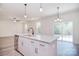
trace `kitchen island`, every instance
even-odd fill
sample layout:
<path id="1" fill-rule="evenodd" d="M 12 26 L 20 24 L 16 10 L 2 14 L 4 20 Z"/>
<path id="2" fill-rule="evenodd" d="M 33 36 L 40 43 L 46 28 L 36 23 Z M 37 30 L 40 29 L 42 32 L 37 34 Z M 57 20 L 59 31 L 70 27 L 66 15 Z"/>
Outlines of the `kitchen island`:
<path id="1" fill-rule="evenodd" d="M 18 46 L 17 50 L 25 56 L 53 56 L 57 55 L 57 43 L 56 38 L 52 37 L 54 36 L 44 35 L 26 35 L 20 34 L 22 35 L 17 35 L 19 36 L 18 41 Z"/>

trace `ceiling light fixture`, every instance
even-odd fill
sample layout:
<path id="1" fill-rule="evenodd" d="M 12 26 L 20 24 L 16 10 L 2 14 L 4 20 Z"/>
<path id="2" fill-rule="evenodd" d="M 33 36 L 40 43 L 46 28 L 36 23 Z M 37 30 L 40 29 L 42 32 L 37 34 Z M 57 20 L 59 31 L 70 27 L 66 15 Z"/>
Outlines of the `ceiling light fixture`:
<path id="1" fill-rule="evenodd" d="M 40 12 L 44 11 L 43 10 L 41 2 L 40 5 Z"/>
<path id="2" fill-rule="evenodd" d="M 24 4 L 25 8 L 25 11 L 24 18 L 27 18 L 26 12 L 26 8 L 27 4 Z"/>
<path id="3" fill-rule="evenodd" d="M 60 7 L 58 5 L 57 10 L 57 20 L 56 18 L 55 22 L 61 22 L 62 21 L 60 17 L 60 9 L 59 11 Z"/>

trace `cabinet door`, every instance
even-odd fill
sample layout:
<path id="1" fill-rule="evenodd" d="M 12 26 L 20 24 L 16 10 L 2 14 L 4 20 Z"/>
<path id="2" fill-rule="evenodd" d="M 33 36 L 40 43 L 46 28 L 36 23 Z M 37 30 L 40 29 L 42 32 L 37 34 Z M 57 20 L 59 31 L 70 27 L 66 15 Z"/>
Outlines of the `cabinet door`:
<path id="1" fill-rule="evenodd" d="M 36 56 L 38 53 L 38 48 L 37 44 L 38 46 L 37 41 L 33 40 L 30 40 L 30 47 L 29 45 L 30 48 L 31 56 Z"/>
<path id="2" fill-rule="evenodd" d="M 24 51 L 24 55 L 29 56 L 36 56 L 38 53 L 37 41 L 36 41 L 29 39 L 26 38 L 25 40 L 24 49 L 25 53 Z"/>
<path id="3" fill-rule="evenodd" d="M 54 54 L 53 50 L 53 46 L 50 44 L 45 43 L 41 42 L 39 44 L 38 55 L 41 56 L 53 56 Z"/>
<path id="4" fill-rule="evenodd" d="M 25 37 L 24 44 L 24 55 L 27 56 L 35 56 L 36 55 L 35 51 L 36 51 L 35 45 L 36 45 L 34 41 L 35 40 L 33 40 L 26 38 Z"/>
<path id="5" fill-rule="evenodd" d="M 39 43 L 39 51 L 38 49 L 39 54 L 37 55 L 42 56 L 49 55 L 49 52 L 48 45 L 43 43 Z"/>
<path id="6" fill-rule="evenodd" d="M 18 51 L 22 53 L 24 56 L 24 49 L 23 51 L 24 47 L 23 49 L 24 44 L 23 41 L 25 40 L 21 37 L 19 37 L 18 44 Z"/>
<path id="7" fill-rule="evenodd" d="M 24 55 L 26 56 L 30 56 L 30 52 L 31 54 L 30 49 L 30 40 L 28 38 L 24 38 L 24 48 L 23 46 L 24 50 Z"/>

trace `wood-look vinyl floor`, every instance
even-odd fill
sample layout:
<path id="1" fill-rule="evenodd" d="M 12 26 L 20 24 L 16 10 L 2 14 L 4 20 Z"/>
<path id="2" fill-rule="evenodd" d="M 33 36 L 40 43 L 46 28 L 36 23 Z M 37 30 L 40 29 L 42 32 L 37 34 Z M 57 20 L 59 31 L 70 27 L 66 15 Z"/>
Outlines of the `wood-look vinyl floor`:
<path id="1" fill-rule="evenodd" d="M 22 55 L 15 50 L 14 49 L 14 38 L 12 37 L 1 37 L 0 40 L 0 56 L 20 56 Z"/>

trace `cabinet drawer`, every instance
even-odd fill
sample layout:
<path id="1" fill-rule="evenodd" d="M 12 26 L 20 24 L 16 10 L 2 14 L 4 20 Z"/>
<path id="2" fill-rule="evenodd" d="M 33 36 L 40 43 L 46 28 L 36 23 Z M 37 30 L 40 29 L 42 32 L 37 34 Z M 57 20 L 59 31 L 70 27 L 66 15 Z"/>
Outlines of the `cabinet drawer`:
<path id="1" fill-rule="evenodd" d="M 44 47 L 48 47 L 49 45 L 49 44 L 42 42 L 38 42 L 39 46 Z"/>
<path id="2" fill-rule="evenodd" d="M 32 46 L 30 45 L 34 46 L 37 45 L 37 42 L 34 40 L 27 38 L 25 38 L 24 41 L 24 45 L 27 46 Z"/>

